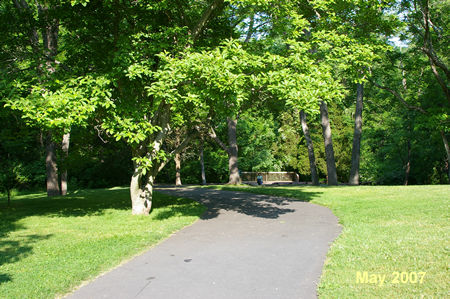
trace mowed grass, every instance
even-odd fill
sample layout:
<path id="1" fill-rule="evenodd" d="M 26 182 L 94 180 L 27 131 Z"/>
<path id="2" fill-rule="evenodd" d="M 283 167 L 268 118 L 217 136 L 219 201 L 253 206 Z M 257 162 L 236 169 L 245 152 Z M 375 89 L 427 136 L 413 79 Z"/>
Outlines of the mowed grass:
<path id="1" fill-rule="evenodd" d="M 320 298 L 449 298 L 449 255 L 450 251 L 449 232 L 449 218 L 450 186 L 380 186 L 340 187 L 301 187 L 297 186 L 287 187 L 244 187 L 216 186 L 215 188 L 290 197 L 329 207 L 338 218 L 344 230 L 332 245 L 328 253 L 318 291 Z M 357 271 L 368 272 L 369 283 L 357 282 Z M 370 283 L 371 274 L 386 275 L 384 283 Z M 420 283 L 420 276 L 416 279 L 414 273 L 425 272 L 422 283 Z M 399 272 L 397 284 L 396 276 L 395 272 Z"/>
<path id="2" fill-rule="evenodd" d="M 90 279 L 151 247 L 173 233 L 197 220 L 204 210 L 203 206 L 190 200 L 172 197 L 156 193 L 154 197 L 154 208 L 150 216 L 132 216 L 128 188 L 111 188 L 113 189 L 88 190 L 71 194 L 65 197 L 49 198 L 43 193 L 18 196 L 13 200 L 10 208 L 6 208 L 6 198 L 0 199 L 0 298 L 53 298 L 67 293 L 84 281 Z"/>

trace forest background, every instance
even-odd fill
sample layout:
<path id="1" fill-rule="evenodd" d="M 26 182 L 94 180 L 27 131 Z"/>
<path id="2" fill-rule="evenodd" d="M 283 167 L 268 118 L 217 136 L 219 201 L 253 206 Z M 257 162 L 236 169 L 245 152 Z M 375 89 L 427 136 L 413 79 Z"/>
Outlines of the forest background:
<path id="1" fill-rule="evenodd" d="M 308 139 L 312 141 L 318 178 L 323 183 L 329 183 L 330 159 L 327 150 L 324 117 L 330 121 L 335 171 L 339 182 L 348 183 L 357 168 L 357 183 L 375 185 L 418 184 L 449 184 L 448 114 L 449 108 L 448 34 L 449 2 L 437 0 L 400 1 L 359 0 L 263 1 L 179 1 L 13 0 L 0 3 L 0 156 L 0 180 L 3 191 L 47 189 L 49 195 L 65 194 L 68 190 L 130 185 L 139 197 L 151 200 L 153 183 L 174 183 L 178 174 L 178 183 L 211 183 L 237 182 L 235 175 L 242 171 L 296 171 L 302 181 L 311 181 L 311 157 L 308 153 Z M 308 117 L 309 138 L 302 127 L 301 113 Z"/>

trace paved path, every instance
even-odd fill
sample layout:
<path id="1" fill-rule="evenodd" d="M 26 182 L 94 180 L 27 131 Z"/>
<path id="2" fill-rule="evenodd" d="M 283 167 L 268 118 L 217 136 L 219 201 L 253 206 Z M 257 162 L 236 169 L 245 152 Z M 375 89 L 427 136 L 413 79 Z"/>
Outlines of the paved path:
<path id="1" fill-rule="evenodd" d="M 181 298 L 185 299 L 204 298 L 316 298 L 316 290 L 329 244 L 340 234 L 340 227 L 337 223 L 337 218 L 325 207 L 284 198 L 235 192 L 205 189 L 163 188 L 158 191 L 178 196 L 192 198 L 201 202 L 207 206 L 208 210 L 198 222 L 182 230 L 142 255 L 104 275 L 73 293 L 69 298 L 162 298 L 166 299 Z"/>

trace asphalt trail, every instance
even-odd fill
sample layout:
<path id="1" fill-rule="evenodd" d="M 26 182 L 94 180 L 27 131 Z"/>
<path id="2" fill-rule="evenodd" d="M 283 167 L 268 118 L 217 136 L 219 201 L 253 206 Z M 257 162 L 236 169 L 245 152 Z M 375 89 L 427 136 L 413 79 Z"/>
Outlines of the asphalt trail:
<path id="1" fill-rule="evenodd" d="M 341 228 L 338 224 L 338 220 L 328 208 L 287 198 L 246 193 L 196 188 L 185 188 L 165 187 L 156 190 L 171 195 L 195 199 L 209 208 L 201 219 L 194 224 L 180 231 L 158 245 L 127 263 L 101 276 L 74 292 L 67 298 L 162 298 L 166 299 L 179 298 L 187 299 L 196 298 L 317 298 L 316 291 L 326 254 L 332 241 L 339 235 Z M 314 195 L 308 193 L 311 200 Z"/>

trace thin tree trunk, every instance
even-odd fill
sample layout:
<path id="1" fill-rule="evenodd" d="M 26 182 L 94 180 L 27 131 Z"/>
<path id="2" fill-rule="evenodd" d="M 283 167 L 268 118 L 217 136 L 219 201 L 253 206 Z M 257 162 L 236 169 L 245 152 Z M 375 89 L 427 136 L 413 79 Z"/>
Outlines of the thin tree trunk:
<path id="1" fill-rule="evenodd" d="M 363 100 L 363 84 L 358 82 L 357 87 L 357 93 L 355 115 L 355 121 L 353 141 L 352 154 L 351 167 L 349 181 L 349 185 L 359 185 L 359 180 L 360 158 L 360 144 L 362 132 L 362 122 Z"/>
<path id="2" fill-rule="evenodd" d="M 449 144 L 444 131 L 442 130 L 440 131 L 443 141 L 444 145 L 447 155 L 447 166 L 448 174 L 449 184 L 450 182 L 450 149 Z"/>
<path id="3" fill-rule="evenodd" d="M 228 184 L 240 184 L 241 182 L 238 166 L 238 156 L 237 133 L 237 119 L 227 118 L 228 132 L 228 145 L 229 169 L 230 175 Z"/>
<path id="4" fill-rule="evenodd" d="M 211 4 L 208 5 L 208 6 L 203 13 L 199 20 L 197 24 L 194 28 L 191 33 L 192 41 L 196 41 L 200 34 L 206 26 L 206 25 L 212 17 L 214 14 L 215 10 L 219 9 L 223 6 L 224 0 L 213 0 Z"/>
<path id="5" fill-rule="evenodd" d="M 430 4 L 428 0 L 427 0 L 422 3 L 420 12 L 421 11 L 423 18 L 423 24 L 424 32 L 423 36 L 424 40 L 424 46 L 422 49 L 429 59 L 430 65 L 433 73 L 437 81 L 441 87 L 443 91 L 446 96 L 448 102 L 450 103 L 450 91 L 445 81 L 443 80 L 437 69 L 438 66 L 446 75 L 448 81 L 450 78 L 450 72 L 445 63 L 437 56 L 433 46 L 431 33 L 430 26 L 431 22 L 430 9 Z"/>
<path id="6" fill-rule="evenodd" d="M 48 133 L 47 137 L 45 151 L 46 149 L 46 173 L 47 179 L 46 183 L 47 187 L 47 196 L 56 196 L 60 194 L 60 191 L 58 181 L 58 175 L 56 159 L 55 150 L 55 145 L 53 141 L 50 133 Z"/>
<path id="7" fill-rule="evenodd" d="M 204 159 L 204 155 L 203 140 L 201 140 L 200 147 L 200 157 L 201 171 L 201 175 L 202 185 L 206 185 L 206 177 L 205 170 Z"/>
<path id="8" fill-rule="evenodd" d="M 303 132 L 306 140 L 310 165 L 311 177 L 313 186 L 314 185 L 319 185 L 319 181 L 318 177 L 314 151 L 312 140 L 310 136 L 309 129 L 307 125 L 306 115 L 304 111 L 302 109 L 300 113 L 300 118 Z"/>
<path id="9" fill-rule="evenodd" d="M 8 207 L 10 206 L 11 196 L 11 189 L 8 188 L 7 191 L 8 205 L 7 203 Z"/>
<path id="10" fill-rule="evenodd" d="M 408 137 L 407 148 L 407 162 L 405 168 L 405 174 L 404 185 L 407 186 L 408 184 L 409 177 L 410 173 L 411 161 L 411 142 L 410 137 Z"/>
<path id="11" fill-rule="evenodd" d="M 63 161 L 67 159 L 68 155 L 70 140 L 70 132 L 63 134 L 62 148 L 63 156 Z M 67 181 L 68 175 L 67 166 L 66 168 L 64 164 L 64 168 L 61 174 L 61 195 L 63 195 L 63 196 L 67 194 Z"/>
<path id="12" fill-rule="evenodd" d="M 329 121 L 328 113 L 328 109 L 326 103 L 322 101 L 320 105 L 321 119 L 324 141 L 326 157 L 328 185 L 338 185 L 337 177 L 335 160 L 332 139 L 331 129 Z"/>
<path id="13" fill-rule="evenodd" d="M 181 168 L 181 155 L 178 153 L 176 153 L 174 158 L 175 164 L 176 176 L 176 180 L 175 184 L 178 186 L 180 186 L 182 185 L 181 178 L 181 172 L 180 174 Z"/>
<path id="14" fill-rule="evenodd" d="M 253 34 L 254 24 L 254 15 L 253 13 L 250 17 L 250 21 L 248 30 L 246 38 L 244 42 L 244 43 L 248 43 L 250 40 Z"/>

